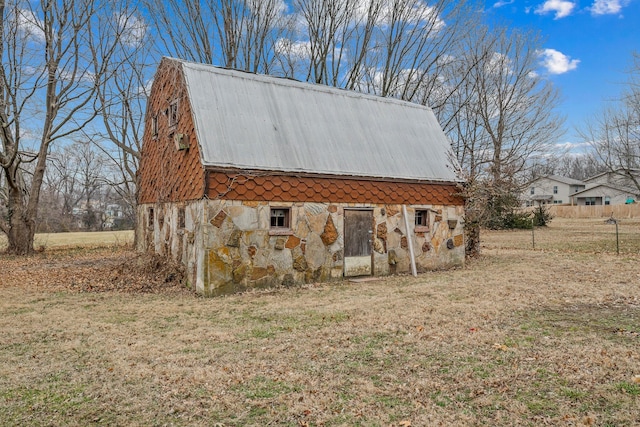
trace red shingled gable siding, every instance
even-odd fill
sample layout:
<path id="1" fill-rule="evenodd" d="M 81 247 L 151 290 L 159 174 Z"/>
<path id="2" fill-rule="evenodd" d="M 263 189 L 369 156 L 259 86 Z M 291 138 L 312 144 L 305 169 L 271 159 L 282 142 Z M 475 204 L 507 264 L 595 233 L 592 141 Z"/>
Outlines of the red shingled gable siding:
<path id="1" fill-rule="evenodd" d="M 204 195 L 204 170 L 201 163 L 190 106 L 183 76 L 179 63 L 163 60 L 156 75 L 148 103 L 140 166 L 138 173 L 138 203 L 172 202 L 201 199 Z M 172 130 L 169 126 L 168 110 L 170 103 L 178 99 L 178 124 Z M 177 150 L 171 133 L 181 133 L 188 136 L 189 146 L 188 150 Z M 158 135 L 155 139 L 152 134 L 152 119 L 155 114 L 158 118 Z"/>
<path id="2" fill-rule="evenodd" d="M 248 173 L 209 171 L 206 182 L 197 142 L 190 104 L 180 64 L 170 60 L 163 60 L 156 75 L 148 104 L 138 181 L 138 203 L 173 202 L 202 199 L 205 195 L 211 199 L 310 202 L 463 205 L 463 200 L 459 195 L 459 190 L 454 183 L 441 183 L 399 182 L 340 177 L 291 176 L 275 173 Z M 171 102 L 178 100 L 178 124 L 172 130 L 169 126 L 168 110 Z M 178 150 L 172 136 L 175 132 L 188 135 L 189 146 L 188 150 Z M 158 137 L 152 136 L 152 119 L 154 115 L 158 117 Z"/>
<path id="3" fill-rule="evenodd" d="M 358 203 L 415 204 L 464 205 L 463 199 L 459 195 L 460 191 L 454 183 L 432 183 L 379 181 L 359 179 L 289 176 L 263 173 L 249 174 L 209 171 L 207 182 L 207 195 L 211 199 L 305 202 Z"/>

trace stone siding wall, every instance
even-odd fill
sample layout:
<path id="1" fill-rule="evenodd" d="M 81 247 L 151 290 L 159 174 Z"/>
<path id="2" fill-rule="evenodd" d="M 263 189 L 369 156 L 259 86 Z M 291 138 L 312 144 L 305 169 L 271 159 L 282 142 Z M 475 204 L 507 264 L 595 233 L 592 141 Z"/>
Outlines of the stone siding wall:
<path id="1" fill-rule="evenodd" d="M 203 200 L 197 202 L 145 205 L 139 206 L 139 250 L 150 250 L 170 256 L 187 266 L 189 283 L 204 295 L 219 295 L 250 289 L 339 280 L 343 279 L 344 243 L 344 210 L 350 208 L 371 209 L 373 214 L 372 246 L 373 274 L 377 276 L 410 272 L 409 241 L 413 244 L 418 272 L 461 265 L 464 263 L 463 206 L 421 205 L 408 207 L 410 230 L 406 231 L 401 205 L 374 205 L 351 203 L 335 204 L 325 203 Z M 270 211 L 272 207 L 290 209 L 290 230 L 274 230 L 270 228 Z M 414 227 L 415 209 L 429 210 L 429 226 Z M 151 226 L 148 217 L 151 208 L 155 217 Z M 184 212 L 184 224 L 180 224 L 180 212 Z"/>

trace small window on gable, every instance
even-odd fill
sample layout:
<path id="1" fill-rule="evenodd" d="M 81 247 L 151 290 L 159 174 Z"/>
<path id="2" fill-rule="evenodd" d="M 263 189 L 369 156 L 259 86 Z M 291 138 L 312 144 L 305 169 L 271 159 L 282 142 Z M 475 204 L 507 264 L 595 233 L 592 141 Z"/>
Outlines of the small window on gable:
<path id="1" fill-rule="evenodd" d="M 555 186 L 553 188 L 553 194 L 558 194 L 558 188 L 559 187 Z"/>
<path id="2" fill-rule="evenodd" d="M 178 122 L 178 100 L 175 100 L 170 103 L 168 111 L 168 123 L 169 127 L 173 127 L 177 126 Z"/>
<path id="3" fill-rule="evenodd" d="M 428 210 L 416 210 L 415 213 L 415 225 L 418 226 L 423 226 L 425 227 L 429 225 L 428 216 Z"/>
<path id="4" fill-rule="evenodd" d="M 158 134 L 158 116 L 156 115 L 155 114 L 152 118 L 151 127 L 152 125 L 152 136 L 153 138 L 157 138 Z"/>
<path id="5" fill-rule="evenodd" d="M 533 195 L 535 194 L 535 187 L 531 187 L 530 190 L 530 194 Z"/>
<path id="6" fill-rule="evenodd" d="M 154 210 L 151 206 L 149 209 L 148 207 L 148 227 L 151 228 L 154 226 Z"/>
<path id="7" fill-rule="evenodd" d="M 270 213 L 270 226 L 273 230 L 275 228 L 277 229 L 290 228 L 290 208 L 271 208 Z"/>

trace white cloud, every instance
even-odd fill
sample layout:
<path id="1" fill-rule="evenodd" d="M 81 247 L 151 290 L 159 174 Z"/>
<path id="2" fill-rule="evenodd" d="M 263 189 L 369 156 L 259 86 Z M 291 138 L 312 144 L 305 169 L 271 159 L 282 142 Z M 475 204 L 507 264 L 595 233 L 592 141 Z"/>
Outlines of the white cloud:
<path id="1" fill-rule="evenodd" d="M 26 37 L 38 42 L 45 42 L 44 26 L 44 22 L 36 16 L 34 12 L 26 9 L 21 9 L 16 12 L 17 14 L 15 18 L 18 27 Z"/>
<path id="2" fill-rule="evenodd" d="M 511 66 L 512 62 L 509 57 L 503 54 L 498 52 L 494 52 L 489 60 L 485 64 L 485 72 L 489 75 L 511 74 L 513 72 Z"/>
<path id="3" fill-rule="evenodd" d="M 580 152 L 587 149 L 591 146 L 590 142 L 567 142 L 556 143 L 556 147 L 559 149 L 566 152 L 571 155 L 578 157 L 584 155 Z"/>
<path id="4" fill-rule="evenodd" d="M 393 19 L 398 19 L 399 6 L 405 8 L 400 12 L 401 18 L 410 23 L 418 25 L 429 25 L 434 31 L 438 31 L 442 29 L 446 26 L 445 22 L 441 19 L 436 8 L 428 5 L 426 1 L 420 0 L 409 2 L 396 4 L 391 0 L 357 0 L 355 10 L 354 21 L 358 22 L 362 22 L 367 19 L 372 2 L 375 1 L 380 3 L 380 10 L 378 13 L 376 23 L 379 25 L 387 25 Z"/>
<path id="5" fill-rule="evenodd" d="M 593 4 L 589 9 L 592 15 L 598 15 L 617 14 L 621 12 L 622 8 L 628 4 L 628 2 L 624 0 L 596 0 Z"/>
<path id="6" fill-rule="evenodd" d="M 148 26 L 145 21 L 133 15 L 121 14 L 116 18 L 122 35 L 122 39 L 125 44 L 131 46 L 137 46 L 142 43 L 146 35 Z"/>
<path id="7" fill-rule="evenodd" d="M 495 8 L 499 8 L 508 5 L 512 4 L 516 1 L 514 0 L 500 0 L 493 4 L 494 9 Z"/>
<path id="8" fill-rule="evenodd" d="M 546 68 L 549 73 L 554 74 L 563 74 L 569 71 L 576 69 L 580 61 L 577 59 L 570 59 L 570 57 L 554 49 L 545 49 L 540 52 L 541 61 L 541 65 Z"/>
<path id="9" fill-rule="evenodd" d="M 541 15 L 546 14 L 550 12 L 555 12 L 555 19 L 563 18 L 570 15 L 575 7 L 576 4 L 570 1 L 562 0 L 548 0 L 546 1 L 535 9 L 535 13 Z"/>
<path id="10" fill-rule="evenodd" d="M 444 54 L 437 58 L 437 62 L 438 66 L 443 67 L 452 64 L 456 61 L 456 57 L 452 55 L 446 54 Z"/>
<path id="11" fill-rule="evenodd" d="M 294 57 L 298 59 L 310 59 L 311 49 L 310 51 L 311 46 L 309 41 L 294 41 L 285 38 L 281 38 L 276 41 L 275 46 L 275 51 L 279 54 L 285 54 L 289 56 Z"/>
<path id="12" fill-rule="evenodd" d="M 150 96 L 151 90 L 153 84 L 154 78 L 150 78 L 144 85 L 139 86 L 137 91 L 137 95 L 148 97 Z"/>
<path id="13" fill-rule="evenodd" d="M 275 13 L 276 17 L 284 15 L 287 13 L 288 7 L 286 3 L 282 0 L 272 0 L 268 1 L 262 0 L 249 0 L 247 3 L 248 8 L 255 14 L 259 15 L 263 18 L 270 16 Z"/>
<path id="14" fill-rule="evenodd" d="M 423 2 L 419 2 L 414 8 L 414 12 L 418 22 L 423 23 L 428 23 L 432 26 L 433 30 L 438 31 L 442 29 L 446 26 L 445 22 L 439 17 L 436 8 L 429 6 Z"/>

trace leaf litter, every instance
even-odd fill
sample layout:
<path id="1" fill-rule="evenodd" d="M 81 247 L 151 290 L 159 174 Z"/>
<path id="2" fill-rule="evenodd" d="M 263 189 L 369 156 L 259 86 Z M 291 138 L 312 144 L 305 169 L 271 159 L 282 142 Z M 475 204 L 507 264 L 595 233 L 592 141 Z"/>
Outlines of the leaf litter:
<path id="1" fill-rule="evenodd" d="M 211 299 L 195 298 L 173 274 L 174 269 L 161 266 L 128 250 L 54 251 L 23 260 L 0 256 L 0 307 L 5 314 L 0 321 L 0 424 L 208 425 L 233 426 L 292 425 L 326 426 L 337 425 L 421 426 L 428 425 L 620 425 L 639 425 L 640 357 L 637 337 L 621 331 L 639 331 L 637 252 L 620 257 L 611 254 L 517 249 L 518 243 L 500 249 L 488 232 L 484 255 L 462 269 L 421 274 L 418 278 L 398 276 L 361 284 L 334 283 L 254 292 Z M 509 236 L 500 232 L 500 242 Z"/>

